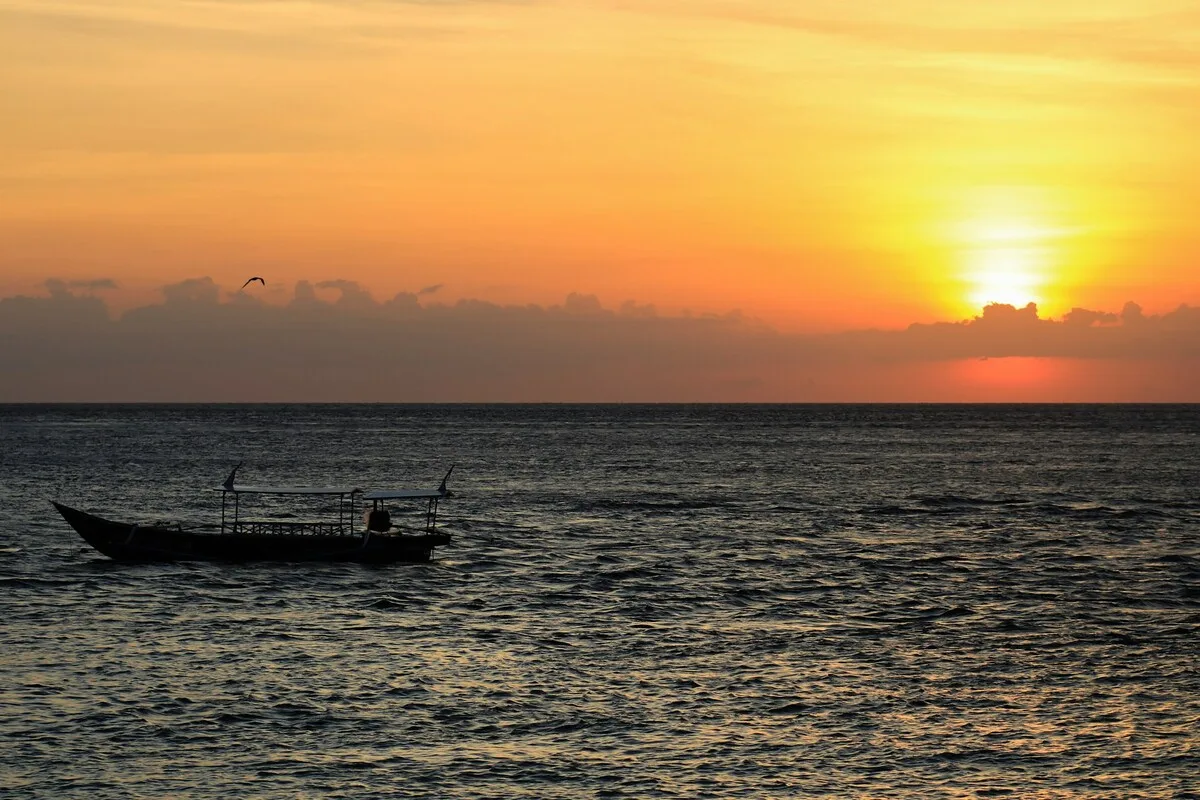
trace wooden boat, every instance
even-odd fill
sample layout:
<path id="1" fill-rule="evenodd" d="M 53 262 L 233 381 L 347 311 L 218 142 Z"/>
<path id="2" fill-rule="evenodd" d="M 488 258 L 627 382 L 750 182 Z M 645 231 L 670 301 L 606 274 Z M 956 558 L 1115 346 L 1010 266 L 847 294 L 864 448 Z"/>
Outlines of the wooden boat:
<path id="1" fill-rule="evenodd" d="M 304 561 L 380 563 L 431 561 L 435 547 L 449 544 L 452 536 L 436 526 L 439 500 L 451 495 L 445 486 L 453 466 L 436 489 L 399 489 L 367 491 L 345 487 L 276 487 L 235 485 L 236 467 L 219 490 L 222 494 L 221 523 L 210 530 L 189 530 L 180 525 L 128 523 L 108 520 L 55 502 L 54 506 L 87 543 L 109 558 L 126 562 L 202 561 Z M 242 515 L 242 495 L 299 496 L 327 501 L 332 506 L 321 519 L 300 519 L 289 513 L 267 517 L 249 517 Z M 424 506 L 423 521 L 409 529 L 394 527 L 388 505 L 396 501 L 416 502 Z M 355 521 L 360 508 L 364 512 L 361 526 Z"/>

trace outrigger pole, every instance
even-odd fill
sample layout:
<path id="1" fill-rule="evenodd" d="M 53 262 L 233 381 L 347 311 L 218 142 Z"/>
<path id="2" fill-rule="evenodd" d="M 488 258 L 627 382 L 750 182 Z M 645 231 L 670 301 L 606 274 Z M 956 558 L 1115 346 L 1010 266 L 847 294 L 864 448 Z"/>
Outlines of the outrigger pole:
<path id="1" fill-rule="evenodd" d="M 235 477 L 238 470 L 243 464 L 245 462 L 239 462 L 233 469 L 223 484 L 224 488 L 229 491 L 233 491 Z"/>
<path id="2" fill-rule="evenodd" d="M 234 523 L 235 532 L 240 515 L 239 512 L 240 497 L 234 490 L 234 482 L 237 471 L 242 466 L 244 462 L 239 462 L 232 470 L 222 486 L 224 490 L 222 494 L 222 506 L 221 529 L 224 533 L 226 526 L 226 501 L 228 492 L 234 492 L 235 500 Z"/>
<path id="3" fill-rule="evenodd" d="M 453 464 L 441 481 L 438 491 L 444 495 L 448 494 L 447 487 L 447 481 L 457 464 Z"/>

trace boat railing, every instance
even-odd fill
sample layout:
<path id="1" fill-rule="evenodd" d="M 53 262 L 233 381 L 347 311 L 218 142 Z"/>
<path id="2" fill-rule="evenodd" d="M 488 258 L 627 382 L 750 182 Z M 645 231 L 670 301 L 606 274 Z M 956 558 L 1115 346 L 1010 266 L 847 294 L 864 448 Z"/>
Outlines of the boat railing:
<path id="1" fill-rule="evenodd" d="M 356 536 L 354 521 L 358 510 L 358 499 L 363 490 L 350 488 L 309 488 L 246 486 L 234 486 L 232 473 L 221 487 L 221 532 L 250 536 Z M 258 495 L 286 495 L 333 500 L 331 512 L 327 518 L 314 520 L 271 517 L 242 517 L 241 499 L 243 494 Z"/>
<path id="2" fill-rule="evenodd" d="M 351 528 L 354 527 L 343 522 L 320 520 L 300 520 L 254 519 L 240 518 L 227 524 L 227 533 L 254 536 L 352 536 L 358 533 Z"/>
<path id="3" fill-rule="evenodd" d="M 220 530 L 224 533 L 258 536 L 367 536 L 371 533 L 400 535 L 404 530 L 393 525 L 385 512 L 380 527 L 372 529 L 369 523 L 359 526 L 356 520 L 360 510 L 366 510 L 366 502 L 371 502 L 371 512 L 385 511 L 389 501 L 427 501 L 423 533 L 434 533 L 437 527 L 438 500 L 449 495 L 446 485 L 454 466 L 447 472 L 437 489 L 400 489 L 365 491 L 355 487 L 282 487 L 239 485 L 234 482 L 240 463 L 219 488 L 222 496 Z M 317 520 L 272 517 L 264 518 L 242 517 L 241 499 L 242 495 L 280 495 L 326 499 L 329 517 Z"/>

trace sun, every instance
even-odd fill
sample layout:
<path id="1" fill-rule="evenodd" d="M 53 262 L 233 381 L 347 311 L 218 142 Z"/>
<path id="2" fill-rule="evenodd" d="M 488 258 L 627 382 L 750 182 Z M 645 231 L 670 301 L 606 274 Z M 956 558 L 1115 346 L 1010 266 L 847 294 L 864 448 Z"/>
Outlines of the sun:
<path id="1" fill-rule="evenodd" d="M 1028 187 L 992 187 L 971 193 L 959 206 L 960 217 L 953 234 L 959 283 L 963 288 L 965 302 L 975 311 L 991 303 L 1002 303 L 1020 307 L 1032 302 L 1041 305 L 1047 301 L 1050 288 L 1057 282 L 1056 272 L 1066 231 L 1058 222 L 1055 210 L 1044 192 Z"/>
<path id="2" fill-rule="evenodd" d="M 976 308 L 992 303 L 1004 303 L 1019 307 L 1031 302 L 1044 302 L 1044 291 L 1050 265 L 1050 249 L 1046 243 L 1047 234 L 1035 228 L 1009 225 L 996 227 L 982 236 L 977 244 L 966 251 L 964 281 L 969 288 L 968 300 Z"/>

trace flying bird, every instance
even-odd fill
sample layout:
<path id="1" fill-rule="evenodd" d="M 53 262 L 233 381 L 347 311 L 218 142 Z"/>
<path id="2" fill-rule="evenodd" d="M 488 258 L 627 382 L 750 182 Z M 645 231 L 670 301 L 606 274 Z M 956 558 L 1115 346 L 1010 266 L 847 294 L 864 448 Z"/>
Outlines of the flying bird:
<path id="1" fill-rule="evenodd" d="M 245 282 L 241 288 L 245 288 L 247 286 L 252 282 L 257 281 L 265 286 L 265 280 L 261 277 L 255 276 L 250 278 Z"/>

